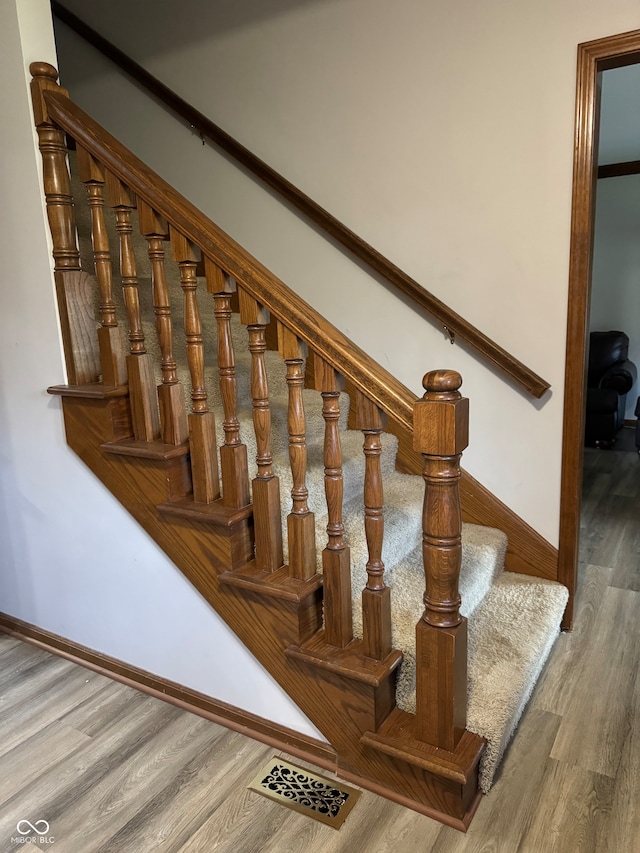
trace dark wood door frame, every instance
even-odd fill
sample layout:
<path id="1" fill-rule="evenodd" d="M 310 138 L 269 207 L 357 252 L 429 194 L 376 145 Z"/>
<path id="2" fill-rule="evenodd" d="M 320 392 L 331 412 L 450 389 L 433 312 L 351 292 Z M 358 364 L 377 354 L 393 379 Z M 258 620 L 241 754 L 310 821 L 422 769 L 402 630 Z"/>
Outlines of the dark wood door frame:
<path id="1" fill-rule="evenodd" d="M 640 30 L 579 44 L 578 52 L 575 138 L 570 253 L 563 434 L 559 558 L 559 580 L 568 586 L 572 593 L 562 626 L 570 629 L 573 619 L 573 604 L 577 578 L 583 457 L 584 416 L 586 389 L 586 355 L 589 321 L 597 171 L 597 158 L 600 99 L 598 74 L 602 71 L 640 62 Z"/>

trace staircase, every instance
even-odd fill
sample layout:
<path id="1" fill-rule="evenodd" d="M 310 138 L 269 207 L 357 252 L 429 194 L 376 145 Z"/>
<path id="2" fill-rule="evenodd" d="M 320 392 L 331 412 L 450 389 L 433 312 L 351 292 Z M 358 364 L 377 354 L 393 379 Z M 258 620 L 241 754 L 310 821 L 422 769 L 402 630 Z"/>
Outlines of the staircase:
<path id="1" fill-rule="evenodd" d="M 500 529 L 460 522 L 460 456 L 467 443 L 468 410 L 458 373 L 440 370 L 424 376 L 425 397 L 417 399 L 69 101 L 52 66 L 34 62 L 32 89 L 56 268 L 56 282 L 69 384 L 48 389 L 62 397 L 67 443 L 147 531 L 336 749 L 340 775 L 461 829 L 467 828 L 482 792 L 488 792 L 498 764 L 557 635 L 568 592 L 553 580 L 505 571 L 509 543 Z M 76 140 L 79 183 L 89 204 L 73 208 L 65 132 Z M 111 278 L 119 266 L 123 300 L 118 304 Z M 94 315 L 96 300 L 101 320 L 96 340 Z M 119 247 L 120 265 L 111 260 L 111 246 Z M 511 566 L 528 564 L 516 553 Z"/>

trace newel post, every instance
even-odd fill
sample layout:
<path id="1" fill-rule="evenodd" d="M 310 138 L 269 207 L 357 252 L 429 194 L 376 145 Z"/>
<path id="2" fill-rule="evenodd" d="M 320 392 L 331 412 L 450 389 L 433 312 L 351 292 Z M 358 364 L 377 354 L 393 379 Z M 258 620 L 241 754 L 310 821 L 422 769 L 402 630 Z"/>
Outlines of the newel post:
<path id="1" fill-rule="evenodd" d="M 32 77 L 31 88 L 34 116 L 43 164 L 43 179 L 49 224 L 52 237 L 56 290 L 69 384 L 75 385 L 97 382 L 101 371 L 93 303 L 91 278 L 81 271 L 77 245 L 65 134 L 50 118 L 45 97 L 47 91 L 69 94 L 57 84 L 58 72 L 51 64 L 35 61 L 29 66 Z"/>
<path id="2" fill-rule="evenodd" d="M 458 587 L 461 559 L 461 521 L 459 491 L 461 453 L 468 443 L 468 400 L 460 395 L 461 376 L 453 371 L 438 370 L 427 373 L 423 379 L 424 397 L 414 406 L 414 448 L 422 454 L 424 462 L 425 495 L 423 513 L 423 555 L 426 583 L 424 598 L 425 611 L 416 629 L 416 733 L 419 739 L 446 750 L 454 750 L 466 726 L 467 656 L 467 622 L 459 613 L 460 601 Z"/>

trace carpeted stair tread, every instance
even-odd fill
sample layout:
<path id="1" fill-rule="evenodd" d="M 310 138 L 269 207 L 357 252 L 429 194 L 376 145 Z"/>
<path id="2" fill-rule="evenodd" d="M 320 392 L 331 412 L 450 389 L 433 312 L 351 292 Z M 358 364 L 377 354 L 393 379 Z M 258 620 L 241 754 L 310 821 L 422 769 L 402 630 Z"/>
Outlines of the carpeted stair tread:
<path id="1" fill-rule="evenodd" d="M 469 652 L 468 729 L 486 738 L 488 744 L 480 765 L 480 786 L 485 793 L 490 789 L 497 767 L 512 736 L 559 633 L 561 621 L 568 599 L 568 589 L 559 583 L 505 572 L 496 582 L 469 624 Z"/>

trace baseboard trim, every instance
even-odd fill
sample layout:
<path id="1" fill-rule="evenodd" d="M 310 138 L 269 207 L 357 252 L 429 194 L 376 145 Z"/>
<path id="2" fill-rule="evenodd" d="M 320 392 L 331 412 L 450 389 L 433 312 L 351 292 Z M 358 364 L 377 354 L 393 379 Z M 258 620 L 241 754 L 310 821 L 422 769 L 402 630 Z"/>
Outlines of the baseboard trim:
<path id="1" fill-rule="evenodd" d="M 0 631 L 85 667 L 126 685 L 280 750 L 290 755 L 337 773 L 337 757 L 334 749 L 328 744 L 176 683 L 79 644 L 0 611 Z"/>
<path id="2" fill-rule="evenodd" d="M 345 780 L 460 831 L 466 832 L 482 797 L 479 791 L 461 820 L 445 813 L 402 795 L 391 789 L 340 767 L 337 754 L 331 745 L 228 704 L 89 648 L 0 611 L 0 631 L 142 692 L 270 746 L 289 755 L 330 771 Z"/>

